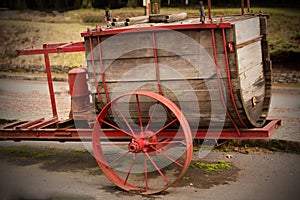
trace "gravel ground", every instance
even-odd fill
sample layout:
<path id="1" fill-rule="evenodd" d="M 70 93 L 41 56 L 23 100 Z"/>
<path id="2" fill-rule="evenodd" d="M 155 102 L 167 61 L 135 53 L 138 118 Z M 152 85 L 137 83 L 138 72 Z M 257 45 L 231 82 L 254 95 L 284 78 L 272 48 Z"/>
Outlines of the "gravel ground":
<path id="1" fill-rule="evenodd" d="M 189 180 L 186 184 L 188 186 L 175 187 L 171 187 L 164 193 L 147 197 L 128 193 L 120 190 L 115 187 L 100 173 L 90 173 L 96 170 L 95 163 L 89 161 L 88 168 L 82 169 L 82 162 L 71 162 L 72 152 L 57 157 L 55 168 L 48 167 L 51 159 L 47 159 L 49 164 L 43 160 L 39 160 L 26 164 L 27 159 L 19 160 L 13 156 L 8 159 L 3 158 L 3 154 L 1 154 L 0 173 L 1 177 L 0 190 L 1 199 L 7 200 L 16 199 L 119 199 L 188 199 L 199 199 L 216 200 L 214 199 L 235 200 L 279 200 L 286 199 L 293 200 L 299 199 L 300 192 L 298 190 L 300 170 L 300 156 L 295 154 L 277 153 L 268 154 L 264 153 L 247 155 L 234 152 L 230 152 L 232 158 L 228 159 L 224 157 L 224 153 L 220 152 L 213 152 L 200 161 L 214 162 L 221 159 L 231 163 L 235 166 L 234 171 L 229 178 L 227 173 L 216 173 L 220 180 L 203 187 L 194 187 L 198 184 L 194 181 L 192 187 Z M 208 179 L 212 176 L 199 172 L 192 172 L 201 179 Z M 198 161 L 196 152 L 192 160 Z M 191 168 L 187 171 L 188 175 Z M 57 159 L 61 161 L 57 163 Z M 68 167 L 72 164 L 72 168 Z"/>
<path id="2" fill-rule="evenodd" d="M 47 82 L 43 81 L 32 81 L 16 80 L 0 79 L 0 100 L 1 104 L 0 111 L 0 118 L 11 119 L 15 119 L 30 120 L 45 117 L 46 119 L 52 116 L 51 104 L 49 96 Z M 70 97 L 68 93 L 68 82 L 54 82 L 54 88 L 57 105 L 58 112 L 60 119 L 64 119 L 68 118 L 69 113 L 70 109 Z"/>

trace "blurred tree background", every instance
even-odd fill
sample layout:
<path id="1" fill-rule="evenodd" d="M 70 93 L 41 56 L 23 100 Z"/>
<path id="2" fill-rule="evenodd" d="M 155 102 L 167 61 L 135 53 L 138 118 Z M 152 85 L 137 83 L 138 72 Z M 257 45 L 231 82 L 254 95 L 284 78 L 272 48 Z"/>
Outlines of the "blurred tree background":
<path id="1" fill-rule="evenodd" d="M 143 6 L 143 0 L 0 0 L 0 8 L 5 8 L 19 10 L 29 9 L 38 10 L 56 10 L 61 11 L 72 10 L 82 8 L 104 8 L 108 7 L 110 8 L 133 7 Z M 288 0 L 251 0 L 251 6 L 276 7 L 285 7 L 300 8 L 300 1 Z M 152 3 L 157 2 L 163 6 L 195 6 L 199 4 L 199 0 L 151 0 Z M 241 3 L 241 0 L 211 0 L 212 6 L 229 7 L 239 7 Z M 207 5 L 207 0 L 204 0 L 204 5 Z M 246 0 L 245 1 L 246 6 Z"/>

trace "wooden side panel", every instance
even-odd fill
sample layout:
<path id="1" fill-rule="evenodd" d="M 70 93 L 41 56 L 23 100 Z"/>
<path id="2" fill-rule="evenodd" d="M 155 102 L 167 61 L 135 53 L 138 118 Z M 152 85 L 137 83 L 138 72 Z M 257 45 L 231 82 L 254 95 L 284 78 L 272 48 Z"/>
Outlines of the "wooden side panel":
<path id="1" fill-rule="evenodd" d="M 201 121 L 199 127 L 207 127 L 212 120 L 221 123 L 224 112 L 224 107 L 220 100 L 219 85 L 215 69 L 214 50 L 212 35 L 213 31 L 209 29 L 198 30 L 164 31 L 141 33 L 127 33 L 120 36 L 105 36 L 101 38 L 102 64 L 100 61 L 97 37 L 93 37 L 94 55 L 94 68 L 92 62 L 92 55 L 87 55 L 89 78 L 92 93 L 96 92 L 94 83 L 98 84 L 103 105 L 107 103 L 102 76 L 105 78 L 108 93 L 111 98 L 136 90 L 145 90 L 159 93 L 158 82 L 162 85 L 162 94 L 181 107 L 180 102 L 186 103 L 184 114 L 193 121 Z M 214 35 L 216 44 L 216 58 L 222 83 L 221 87 L 224 87 L 224 95 L 226 99 L 227 108 L 233 119 L 237 122 L 238 126 L 242 127 L 238 119 L 238 114 L 250 126 L 255 125 L 256 121 L 260 119 L 262 110 L 267 106 L 263 104 L 265 96 L 265 80 L 262 49 L 261 41 L 257 39 L 260 35 L 259 17 L 248 17 L 244 20 L 236 21 L 231 29 L 226 30 L 226 45 L 230 41 L 237 45 L 235 51 L 229 53 L 228 58 L 233 94 L 230 95 L 222 33 L 222 29 L 214 29 Z M 151 102 L 141 100 L 142 115 L 148 115 L 148 108 Z M 138 119 L 137 110 L 134 106 L 130 108 L 130 116 Z M 196 102 L 200 113 L 194 113 L 195 106 Z M 211 114 L 213 105 L 218 113 Z M 225 124 L 230 126 L 230 121 L 226 117 Z M 154 45 L 156 49 L 157 61 L 155 57 Z M 101 65 L 105 71 L 99 70 Z M 96 74 L 96 80 L 94 80 L 94 70 Z M 233 106 L 236 105 L 237 111 Z"/>
<path id="2" fill-rule="evenodd" d="M 102 59 L 105 60 L 133 58 L 153 57 L 153 46 L 151 38 L 151 33 L 146 33 L 124 33 L 108 37 L 108 36 L 101 37 L 98 42 L 98 37 L 93 37 L 93 48 L 95 59 L 99 61 L 98 43 L 99 45 L 99 41 L 101 45 Z M 87 60 L 91 60 L 91 57 L 89 55 L 90 51 L 90 47 L 88 47 L 87 52 L 88 52 L 87 56 Z"/>
<path id="3" fill-rule="evenodd" d="M 264 102 L 265 94 L 265 83 L 263 62 L 262 49 L 261 45 L 261 41 L 258 41 L 251 43 L 240 48 L 236 50 L 237 54 L 237 61 L 238 65 L 241 99 L 247 118 L 252 124 L 256 124 L 259 126 Z M 254 39 L 257 33 L 253 33 L 252 39 Z M 249 35 L 247 39 L 251 39 Z"/>
<path id="4" fill-rule="evenodd" d="M 259 40 L 258 42 L 252 43 L 248 45 L 241 48 L 237 49 L 237 58 L 239 66 L 238 67 L 240 75 L 251 68 L 255 68 L 258 76 L 263 74 L 262 60 L 261 43 Z M 247 78 L 251 78 L 255 80 L 256 77 L 249 77 Z"/>
<path id="5" fill-rule="evenodd" d="M 235 41 L 237 45 L 245 42 L 251 40 L 260 36 L 260 28 L 259 17 L 254 17 L 256 18 L 250 18 L 246 20 L 244 20 L 238 21 L 234 23 L 235 29 L 236 41 Z"/>

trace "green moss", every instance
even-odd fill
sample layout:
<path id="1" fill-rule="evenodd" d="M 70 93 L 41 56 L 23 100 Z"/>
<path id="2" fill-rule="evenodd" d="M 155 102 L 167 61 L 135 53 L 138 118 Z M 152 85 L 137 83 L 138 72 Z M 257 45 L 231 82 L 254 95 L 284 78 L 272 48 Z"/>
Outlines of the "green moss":
<path id="1" fill-rule="evenodd" d="M 250 154 L 251 152 L 251 150 L 250 149 L 246 149 L 245 152 L 246 154 Z"/>
<path id="2" fill-rule="evenodd" d="M 193 147 L 193 151 L 199 151 L 201 149 L 199 147 L 195 146 Z"/>
<path id="3" fill-rule="evenodd" d="M 26 146 L 21 146 L 19 147 L 0 147 L 0 153 L 6 154 L 10 154 L 18 157 L 22 159 L 27 159 L 31 158 L 35 159 L 44 158 L 52 156 L 55 156 L 56 154 L 55 152 L 43 151 L 34 149 L 34 148 Z"/>
<path id="4" fill-rule="evenodd" d="M 231 164 L 226 162 L 222 160 L 220 160 L 216 163 L 212 163 L 198 162 L 192 164 L 191 166 L 194 168 L 204 169 L 207 172 L 219 172 L 223 170 L 227 170 L 231 168 L 232 166 Z"/>
<path id="5" fill-rule="evenodd" d="M 0 118 L 0 124 L 7 124 L 12 123 L 18 120 L 15 120 L 17 119 L 12 120 Z"/>
<path id="6" fill-rule="evenodd" d="M 89 153 L 89 151 L 85 149 L 81 150 L 75 150 L 74 152 L 77 154 L 84 154 Z"/>
<path id="7" fill-rule="evenodd" d="M 291 153 L 295 153 L 299 154 L 300 152 L 300 144 L 297 142 L 281 140 L 271 139 L 269 140 L 232 140 L 221 146 L 216 148 L 217 149 L 213 151 L 219 151 L 223 152 L 234 151 L 234 148 L 242 148 L 246 154 L 253 153 L 251 152 L 256 150 L 252 147 L 255 147 L 273 151 L 277 151 Z"/>

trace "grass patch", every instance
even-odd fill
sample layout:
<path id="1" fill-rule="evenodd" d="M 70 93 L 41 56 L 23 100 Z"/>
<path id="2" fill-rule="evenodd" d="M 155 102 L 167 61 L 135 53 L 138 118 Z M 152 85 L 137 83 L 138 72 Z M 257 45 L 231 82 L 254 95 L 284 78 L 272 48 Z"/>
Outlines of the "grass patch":
<path id="1" fill-rule="evenodd" d="M 220 151 L 224 152 L 235 151 L 246 154 L 255 153 L 266 153 L 274 151 L 279 152 L 294 153 L 299 154 L 300 152 L 300 145 L 298 142 L 279 140 L 273 139 L 269 139 L 271 140 L 231 140 L 227 143 L 213 150 L 216 151 Z"/>
<path id="2" fill-rule="evenodd" d="M 14 120 L 0 118 L 0 125 L 12 123 L 17 121 L 17 119 L 12 119 Z"/>
<path id="3" fill-rule="evenodd" d="M 86 31 L 86 25 L 72 24 L 65 24 L 61 23 L 57 24 L 49 23 L 8 20 L 0 20 L 0 25 L 2 28 L 0 32 L 3 38 L 2 50 L 0 53 L 0 63 L 2 71 L 9 67 L 14 67 L 13 71 L 18 71 L 31 70 L 35 66 L 45 66 L 43 55 L 23 56 L 17 56 L 16 51 L 30 46 L 34 46 L 36 48 L 42 48 L 42 44 L 46 43 L 49 44 L 54 43 L 75 42 L 84 40 L 80 37 L 80 33 Z M 51 65 L 72 67 L 81 65 L 85 63 L 85 55 L 83 51 L 82 53 L 72 53 L 52 54 L 50 55 Z"/>
<path id="4" fill-rule="evenodd" d="M 26 146 L 23 146 L 19 147 L 0 147 L 0 153 L 8 154 L 11 155 L 15 156 L 19 158 L 26 159 L 35 159 L 46 158 L 57 155 L 56 154 L 56 152 L 43 151 L 34 149 L 34 148 Z"/>
<path id="5" fill-rule="evenodd" d="M 204 169 L 206 173 L 207 172 L 219 172 L 223 170 L 227 170 L 231 168 L 232 165 L 231 164 L 226 162 L 222 160 L 217 161 L 219 162 L 213 163 L 197 162 L 194 163 L 190 166 L 194 168 Z"/>
<path id="6" fill-rule="evenodd" d="M 0 159 L 5 160 L 11 163 L 21 166 L 26 166 L 30 165 L 39 164 L 40 168 L 44 169 L 48 171 L 74 171 L 87 170 L 88 174 L 96 175 L 100 173 L 95 169 L 98 168 L 94 157 L 86 150 L 62 149 L 55 148 L 51 147 L 43 147 L 21 146 L 0 146 Z"/>
<path id="7" fill-rule="evenodd" d="M 80 150 L 74 150 L 74 153 L 79 154 L 85 154 L 90 153 L 88 150 L 84 149 Z"/>

